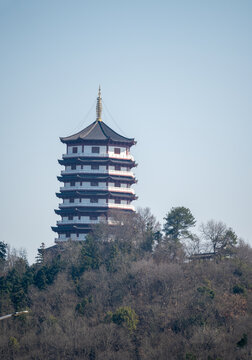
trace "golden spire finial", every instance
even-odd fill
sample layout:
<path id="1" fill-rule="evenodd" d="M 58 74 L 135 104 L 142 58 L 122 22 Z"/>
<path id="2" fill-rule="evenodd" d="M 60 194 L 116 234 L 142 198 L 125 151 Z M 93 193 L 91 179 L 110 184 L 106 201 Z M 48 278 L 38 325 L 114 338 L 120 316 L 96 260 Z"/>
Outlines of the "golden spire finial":
<path id="1" fill-rule="evenodd" d="M 102 103 L 101 92 L 101 88 L 99 84 L 98 96 L 97 98 L 96 113 L 96 121 L 102 121 L 101 117 L 102 109 Z"/>

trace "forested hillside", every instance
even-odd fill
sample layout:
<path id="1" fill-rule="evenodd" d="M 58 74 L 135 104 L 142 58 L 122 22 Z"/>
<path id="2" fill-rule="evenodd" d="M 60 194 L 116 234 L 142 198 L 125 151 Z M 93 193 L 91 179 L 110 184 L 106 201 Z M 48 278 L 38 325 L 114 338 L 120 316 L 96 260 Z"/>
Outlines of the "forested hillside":
<path id="1" fill-rule="evenodd" d="M 251 271 L 252 249 L 238 238 L 234 231 L 221 222 L 210 221 L 201 225 L 197 236 L 192 233 L 196 221 L 188 208 L 173 208 L 166 216 L 163 230 L 147 208 L 132 215 L 114 214 L 114 225 L 100 224 L 95 227 L 86 242 L 79 243 L 71 241 L 48 250 L 42 248 L 35 264 L 29 266 L 23 255 L 10 256 L 4 243 L 0 241 L 0 315 L 27 309 L 30 313 L 0 321 L 0 359 L 79 359 L 98 360 L 105 359 L 168 360 L 247 360 L 252 358 L 251 345 Z"/>

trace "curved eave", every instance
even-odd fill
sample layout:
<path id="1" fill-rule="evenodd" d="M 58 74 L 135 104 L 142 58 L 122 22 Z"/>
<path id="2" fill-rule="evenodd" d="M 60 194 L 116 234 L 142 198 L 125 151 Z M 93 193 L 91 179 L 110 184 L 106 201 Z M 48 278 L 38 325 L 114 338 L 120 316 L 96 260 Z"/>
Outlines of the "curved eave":
<path id="1" fill-rule="evenodd" d="M 127 141 L 123 140 L 123 141 L 109 139 L 95 140 L 97 139 L 91 140 L 87 140 L 79 138 L 75 140 L 63 140 L 63 138 L 60 138 L 60 141 L 65 144 L 74 146 L 74 145 L 78 146 L 79 145 L 109 145 L 114 146 L 112 145 L 125 147 L 132 148 L 130 147 L 137 144 L 137 142 L 133 139 L 128 139 L 131 141 Z"/>
<path id="2" fill-rule="evenodd" d="M 88 165 L 92 164 L 103 165 L 119 165 L 132 168 L 137 166 L 136 162 L 129 159 L 120 159 L 105 157 L 107 158 L 89 157 L 73 157 L 69 158 L 59 159 L 58 162 L 59 164 L 64 166 L 75 165 Z"/>
<path id="3" fill-rule="evenodd" d="M 74 225 L 66 224 L 68 225 L 64 225 L 52 226 L 51 229 L 55 232 L 60 233 L 68 231 L 73 232 L 79 232 L 87 230 L 90 231 L 91 227 L 92 224 L 88 224 L 78 225 L 79 226 Z"/>
<path id="4" fill-rule="evenodd" d="M 73 213 L 75 214 L 86 213 L 91 215 L 95 213 L 101 213 L 99 214 L 106 213 L 110 209 L 106 206 L 100 207 L 92 207 L 84 206 L 82 207 L 69 207 L 65 208 L 57 209 L 54 210 L 56 214 L 60 215 L 61 214 L 69 214 Z"/>
<path id="5" fill-rule="evenodd" d="M 134 195 L 134 192 L 122 191 L 118 191 L 112 190 L 114 191 L 108 191 L 108 189 L 92 190 L 90 190 L 71 189 L 62 191 L 61 189 L 60 193 L 64 195 L 65 194 L 66 194 L 71 197 L 74 197 L 75 192 L 77 192 L 77 191 L 88 196 L 94 196 L 92 195 L 99 197 L 101 194 L 101 196 L 104 194 L 112 193 L 116 195 L 116 194 L 125 195 L 127 196 L 128 194 L 133 195 Z M 79 197 L 78 194 L 77 197 Z M 118 189 L 120 189 L 119 187 Z"/>
<path id="6" fill-rule="evenodd" d="M 57 215 L 79 215 L 81 214 L 92 215 L 96 213 L 97 215 L 101 214 L 99 215 L 105 214 L 112 210 L 127 212 L 133 212 L 135 211 L 131 209 L 119 208 L 115 208 L 117 209 L 107 207 L 99 208 L 95 208 L 93 207 L 92 209 L 89 207 L 78 208 L 74 207 L 67 207 L 69 208 L 60 209 L 56 209 L 54 210 Z"/>
<path id="7" fill-rule="evenodd" d="M 110 142 L 121 144 L 126 144 L 128 147 L 136 143 L 134 138 L 128 138 L 121 135 L 116 132 L 107 125 L 102 121 L 95 121 L 82 130 L 77 133 L 67 137 L 60 137 L 61 143 L 71 144 L 97 142 L 112 143 Z"/>
<path id="8" fill-rule="evenodd" d="M 89 198 L 95 196 L 95 197 L 104 198 L 119 198 L 128 200 L 132 200 L 132 201 L 137 199 L 137 195 L 130 193 L 113 192 L 105 191 L 101 192 L 89 191 L 81 191 L 76 190 L 72 191 L 68 191 L 57 193 L 56 194 L 57 197 L 62 199 L 71 197 L 74 198 Z"/>
<path id="9" fill-rule="evenodd" d="M 83 172 L 76 170 L 74 171 L 76 172 L 68 173 L 62 173 L 62 175 L 58 176 L 59 181 L 65 182 L 64 180 L 60 180 L 59 178 L 64 179 L 76 180 L 81 179 L 81 181 L 97 180 L 98 179 L 107 180 L 107 178 L 118 177 L 128 180 L 129 179 L 135 179 L 135 175 L 133 173 L 129 174 L 112 174 L 111 175 L 110 170 L 107 170 L 101 173 L 102 172 L 95 172 L 95 170 L 91 170 L 88 172 Z M 117 171 L 120 172 L 120 170 Z"/>
<path id="10" fill-rule="evenodd" d="M 84 182 L 95 181 L 101 182 L 112 181 L 119 181 L 133 184 L 137 182 L 137 180 L 133 177 L 124 176 L 116 175 L 110 176 L 112 175 L 105 175 L 96 173 L 94 174 L 86 174 L 82 176 L 78 174 L 66 175 L 58 176 L 57 179 L 61 182 L 66 183 L 64 182 L 75 181 L 80 181 Z"/>

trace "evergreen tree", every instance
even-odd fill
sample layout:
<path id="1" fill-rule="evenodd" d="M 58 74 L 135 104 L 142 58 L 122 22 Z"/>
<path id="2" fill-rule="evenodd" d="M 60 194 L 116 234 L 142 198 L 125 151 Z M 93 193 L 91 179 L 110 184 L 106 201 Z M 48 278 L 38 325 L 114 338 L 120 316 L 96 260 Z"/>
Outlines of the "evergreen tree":
<path id="1" fill-rule="evenodd" d="M 165 219 L 164 229 L 163 229 L 168 239 L 177 240 L 181 239 L 182 238 L 190 237 L 190 235 L 189 228 L 195 226 L 196 222 L 196 221 L 189 208 L 181 207 L 173 207 L 171 210 L 164 219 Z"/>
<path id="2" fill-rule="evenodd" d="M 88 235 L 81 251 L 81 260 L 82 264 L 81 267 L 83 271 L 90 269 L 98 269 L 101 264 L 101 259 L 97 242 L 94 239 L 92 235 Z"/>
<path id="3" fill-rule="evenodd" d="M 0 261 L 4 261 L 6 260 L 7 252 L 7 244 L 3 243 L 5 242 L 0 241 Z"/>
<path id="4" fill-rule="evenodd" d="M 46 243 L 42 242 L 40 248 L 38 249 L 38 253 L 36 257 L 36 264 L 43 264 L 44 260 L 44 256 L 45 244 Z"/>

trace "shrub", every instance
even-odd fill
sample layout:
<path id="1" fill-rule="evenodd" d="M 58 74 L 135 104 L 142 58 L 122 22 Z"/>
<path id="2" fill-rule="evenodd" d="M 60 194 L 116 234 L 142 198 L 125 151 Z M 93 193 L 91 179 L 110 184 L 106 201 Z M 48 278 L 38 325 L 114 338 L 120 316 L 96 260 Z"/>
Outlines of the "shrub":
<path id="1" fill-rule="evenodd" d="M 136 328 L 138 323 L 139 322 L 138 317 L 134 310 L 129 307 L 130 306 L 124 306 L 126 307 L 121 307 L 117 309 L 115 313 L 112 314 L 111 319 L 115 324 L 125 326 L 131 332 L 132 332 L 137 329 Z"/>
<path id="2" fill-rule="evenodd" d="M 245 293 L 245 289 L 242 285 L 236 284 L 233 288 L 233 293 L 236 294 L 243 294 Z"/>

